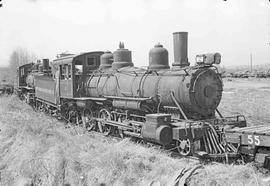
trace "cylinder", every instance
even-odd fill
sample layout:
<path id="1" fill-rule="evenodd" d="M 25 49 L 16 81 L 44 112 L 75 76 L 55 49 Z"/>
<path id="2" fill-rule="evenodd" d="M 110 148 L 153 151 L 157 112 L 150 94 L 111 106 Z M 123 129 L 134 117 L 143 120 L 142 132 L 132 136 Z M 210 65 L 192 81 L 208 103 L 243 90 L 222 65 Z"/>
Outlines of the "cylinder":
<path id="1" fill-rule="evenodd" d="M 188 32 L 174 32 L 173 34 L 174 52 L 174 63 L 171 65 L 175 68 L 179 68 L 187 66 L 189 66 L 190 63 L 188 61 Z"/>
<path id="2" fill-rule="evenodd" d="M 148 69 L 152 70 L 163 69 L 167 69 L 169 68 L 168 57 L 168 53 L 167 49 L 163 48 L 163 44 L 162 46 L 160 43 L 157 43 L 149 52 L 149 64 Z"/>
<path id="3" fill-rule="evenodd" d="M 48 71 L 49 69 L 49 59 L 42 59 L 43 69 L 43 71 Z"/>
<path id="4" fill-rule="evenodd" d="M 132 62 L 131 51 L 128 51 L 130 50 L 124 48 L 124 43 L 121 43 L 120 41 L 119 47 L 120 48 L 116 50 L 113 54 L 114 62 L 112 63 L 112 67 L 113 69 L 117 69 L 129 66 L 134 66 L 134 64 Z"/>
<path id="5" fill-rule="evenodd" d="M 101 61 L 99 69 L 101 70 L 109 68 L 113 67 L 112 66 L 113 59 L 113 55 L 110 51 L 106 51 L 103 55 L 100 56 L 100 61 Z"/>

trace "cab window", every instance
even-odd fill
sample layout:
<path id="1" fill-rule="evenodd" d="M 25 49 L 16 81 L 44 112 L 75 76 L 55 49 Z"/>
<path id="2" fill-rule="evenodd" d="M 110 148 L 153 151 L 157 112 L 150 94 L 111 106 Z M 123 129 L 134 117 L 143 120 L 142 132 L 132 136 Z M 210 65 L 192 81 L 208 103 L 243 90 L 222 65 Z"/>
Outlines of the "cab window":
<path id="1" fill-rule="evenodd" d="M 65 79 L 66 73 L 66 66 L 65 65 L 61 65 L 60 67 L 61 71 L 61 79 Z"/>
<path id="2" fill-rule="evenodd" d="M 75 75 L 79 75 L 83 73 L 83 66 L 81 61 L 75 61 Z"/>
<path id="3" fill-rule="evenodd" d="M 94 57 L 88 57 L 87 60 L 87 66 L 93 67 L 96 66 L 96 58 Z"/>
<path id="4" fill-rule="evenodd" d="M 24 76 L 24 68 L 21 68 L 21 76 Z"/>
<path id="5" fill-rule="evenodd" d="M 67 75 L 68 79 L 71 79 L 71 65 L 68 65 L 68 70 Z"/>
<path id="6" fill-rule="evenodd" d="M 71 79 L 71 65 L 65 64 L 66 65 L 62 65 L 60 66 L 61 72 L 61 79 L 66 80 Z"/>

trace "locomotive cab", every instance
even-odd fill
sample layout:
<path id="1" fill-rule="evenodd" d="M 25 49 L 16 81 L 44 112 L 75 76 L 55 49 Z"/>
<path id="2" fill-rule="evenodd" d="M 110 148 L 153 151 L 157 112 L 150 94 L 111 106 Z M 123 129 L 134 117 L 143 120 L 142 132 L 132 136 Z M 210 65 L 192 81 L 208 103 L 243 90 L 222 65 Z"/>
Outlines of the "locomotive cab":
<path id="1" fill-rule="evenodd" d="M 85 77 L 85 75 L 89 74 L 98 69 L 100 65 L 100 56 L 104 53 L 100 51 L 96 51 L 98 52 L 92 52 L 84 53 L 77 55 L 72 55 L 64 57 L 59 58 L 53 61 L 53 65 L 56 70 L 54 74 L 54 76 L 56 80 L 56 93 L 59 94 L 57 97 L 65 98 L 69 98 L 80 97 L 84 96 L 83 87 L 83 83 L 82 83 Z"/>

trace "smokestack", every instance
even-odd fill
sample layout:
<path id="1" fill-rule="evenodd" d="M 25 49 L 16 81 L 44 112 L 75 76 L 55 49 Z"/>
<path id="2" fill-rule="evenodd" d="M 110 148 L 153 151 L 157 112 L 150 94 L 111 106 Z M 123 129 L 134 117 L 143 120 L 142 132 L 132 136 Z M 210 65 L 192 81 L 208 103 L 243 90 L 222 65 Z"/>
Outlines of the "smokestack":
<path id="1" fill-rule="evenodd" d="M 187 66 L 191 65 L 190 64 L 188 61 L 188 50 L 187 52 L 188 46 L 188 32 L 174 32 L 173 34 L 174 52 L 174 63 L 172 64 L 173 68 L 179 68 Z"/>

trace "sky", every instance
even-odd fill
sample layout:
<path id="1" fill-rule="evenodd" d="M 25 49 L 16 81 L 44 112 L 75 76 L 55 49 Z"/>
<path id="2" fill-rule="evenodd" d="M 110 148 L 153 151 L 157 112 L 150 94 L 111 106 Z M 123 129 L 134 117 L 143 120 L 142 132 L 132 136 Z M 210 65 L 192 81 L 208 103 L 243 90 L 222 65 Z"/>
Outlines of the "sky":
<path id="1" fill-rule="evenodd" d="M 49 58 L 53 60 L 57 54 L 67 51 L 71 53 L 77 53 L 100 50 L 104 51 L 108 50 L 115 51 L 118 47 L 119 41 L 123 41 L 128 49 L 132 51 L 132 58 L 135 66 L 148 66 L 148 52 L 159 41 L 169 52 L 169 62 L 173 64 L 173 32 L 188 31 L 188 54 L 189 60 L 193 65 L 196 54 L 215 52 L 220 52 L 222 56 L 221 64 L 225 66 L 249 64 L 251 52 L 254 64 L 261 64 L 270 63 L 270 2 L 266 0 L 145 0 L 2 0 L 2 6 L 0 10 L 0 66 L 8 65 L 9 56 L 16 47 L 22 47 L 35 54 L 40 58 Z"/>

